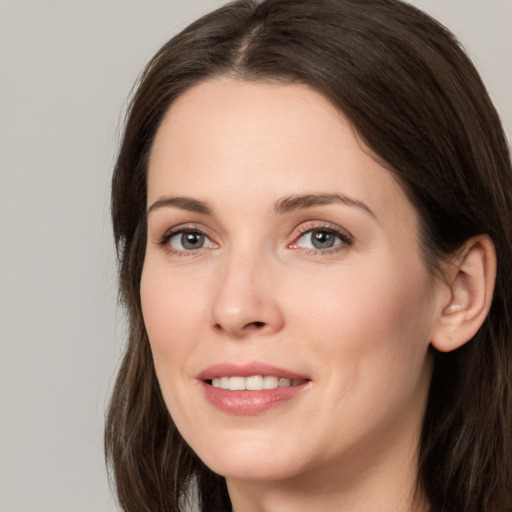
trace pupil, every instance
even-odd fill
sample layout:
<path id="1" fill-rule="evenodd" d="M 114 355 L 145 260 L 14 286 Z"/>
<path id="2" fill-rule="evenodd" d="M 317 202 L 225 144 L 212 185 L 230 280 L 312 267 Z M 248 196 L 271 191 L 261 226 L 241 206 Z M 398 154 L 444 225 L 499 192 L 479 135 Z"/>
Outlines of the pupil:
<path id="1" fill-rule="evenodd" d="M 319 249 L 324 248 L 329 248 L 333 246 L 335 241 L 334 236 L 330 233 L 326 231 L 317 231 L 313 233 L 312 244 L 314 247 Z"/>
<path id="2" fill-rule="evenodd" d="M 203 245 L 204 241 L 204 236 L 200 233 L 194 232 L 182 233 L 182 246 L 186 249 L 195 249 L 199 248 Z"/>

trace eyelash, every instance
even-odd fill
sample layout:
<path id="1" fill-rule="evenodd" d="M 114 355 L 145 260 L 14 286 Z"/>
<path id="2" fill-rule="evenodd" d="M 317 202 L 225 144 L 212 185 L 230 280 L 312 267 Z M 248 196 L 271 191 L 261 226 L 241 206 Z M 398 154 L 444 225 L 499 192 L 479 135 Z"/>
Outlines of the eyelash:
<path id="1" fill-rule="evenodd" d="M 308 255 L 331 255 L 340 252 L 353 245 L 354 239 L 352 235 L 349 232 L 329 223 L 311 223 L 311 222 L 300 226 L 294 240 L 288 247 L 296 250 L 301 249 Z M 333 235 L 338 238 L 339 243 L 329 248 L 319 249 L 310 249 L 298 247 L 297 242 L 306 235 L 315 232 L 321 232 Z"/>
<path id="2" fill-rule="evenodd" d="M 352 235 L 348 232 L 334 225 L 326 223 L 309 222 L 300 226 L 297 230 L 293 240 L 287 247 L 296 250 L 301 250 L 308 255 L 325 255 L 337 253 L 353 245 L 354 240 Z M 207 249 L 212 247 L 203 247 L 188 250 L 184 249 L 176 249 L 171 246 L 169 242 L 174 237 L 185 233 L 196 234 L 204 236 L 215 248 L 219 246 L 201 229 L 194 225 L 186 225 L 173 228 L 165 233 L 159 241 L 159 245 L 165 248 L 168 253 L 179 256 L 193 256 L 203 249 Z M 322 249 L 310 249 L 297 246 L 298 241 L 306 235 L 315 232 L 323 232 L 335 236 L 340 242 L 331 247 Z"/>
<path id="3" fill-rule="evenodd" d="M 173 255 L 182 256 L 193 256 L 199 251 L 205 249 L 205 247 L 200 247 L 202 248 L 188 250 L 184 249 L 182 250 L 173 248 L 169 243 L 172 238 L 178 235 L 182 235 L 186 233 L 202 235 L 213 244 L 216 246 L 215 242 L 212 242 L 210 237 L 205 232 L 205 231 L 193 225 L 186 226 L 180 226 L 167 231 L 161 238 L 159 242 L 160 246 L 164 247 L 167 252 Z"/>

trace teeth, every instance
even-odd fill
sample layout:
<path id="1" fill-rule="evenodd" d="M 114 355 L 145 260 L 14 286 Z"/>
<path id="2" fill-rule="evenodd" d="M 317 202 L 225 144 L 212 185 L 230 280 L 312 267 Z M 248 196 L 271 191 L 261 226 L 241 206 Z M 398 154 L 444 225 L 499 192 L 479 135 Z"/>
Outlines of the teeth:
<path id="1" fill-rule="evenodd" d="M 229 390 L 233 391 L 240 390 L 244 390 L 246 389 L 245 380 L 247 380 L 243 377 L 230 377 L 229 382 Z"/>
<path id="2" fill-rule="evenodd" d="M 306 381 L 303 379 L 299 379 L 279 378 L 275 376 L 271 376 L 253 375 L 255 376 L 243 377 L 239 376 L 227 377 L 219 377 L 213 378 L 211 383 L 213 387 L 232 391 L 247 390 L 253 390 L 255 391 L 267 389 L 275 389 L 279 387 L 287 387 L 299 385 Z"/>
<path id="3" fill-rule="evenodd" d="M 265 376 L 263 379 L 263 388 L 266 389 L 274 389 L 278 387 L 279 380 L 278 377 L 272 376 Z"/>
<path id="4" fill-rule="evenodd" d="M 263 376 L 255 376 L 247 377 L 245 380 L 245 389 L 250 390 L 260 390 L 264 389 L 264 380 Z"/>

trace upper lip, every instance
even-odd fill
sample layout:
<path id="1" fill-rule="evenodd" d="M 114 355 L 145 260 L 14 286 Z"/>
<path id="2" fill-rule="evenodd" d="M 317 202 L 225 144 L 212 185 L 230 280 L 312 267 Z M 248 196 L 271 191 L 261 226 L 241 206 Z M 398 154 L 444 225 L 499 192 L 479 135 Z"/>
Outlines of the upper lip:
<path id="1" fill-rule="evenodd" d="M 282 378 L 307 380 L 308 377 L 299 373 L 269 364 L 260 362 L 253 362 L 241 364 L 237 364 L 228 362 L 224 362 L 210 366 L 202 371 L 197 375 L 197 379 L 204 381 L 210 380 L 216 377 L 230 377 L 235 376 L 248 377 L 256 375 L 273 376 Z"/>

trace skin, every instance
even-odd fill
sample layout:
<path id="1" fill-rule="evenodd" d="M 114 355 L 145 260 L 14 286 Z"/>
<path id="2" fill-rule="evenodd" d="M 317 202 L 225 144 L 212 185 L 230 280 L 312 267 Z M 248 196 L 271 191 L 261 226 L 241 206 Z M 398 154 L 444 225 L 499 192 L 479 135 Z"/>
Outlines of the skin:
<path id="1" fill-rule="evenodd" d="M 224 77 L 194 86 L 173 104 L 158 132 L 150 155 L 148 181 L 148 240 L 141 284 L 142 308 L 159 381 L 168 408 L 184 439 L 212 470 L 226 477 L 235 512 L 295 512 L 315 510 L 363 512 L 420 511 L 425 507 L 411 500 L 416 487 L 417 444 L 432 370 L 428 349 L 442 308 L 449 300 L 449 291 L 428 272 L 420 256 L 417 213 L 391 174 L 371 158 L 342 114 L 320 94 L 304 86 L 235 81 Z M 220 410 L 205 399 L 197 374 L 209 366 L 226 361 L 239 364 L 258 361 L 292 370 L 311 379 L 302 393 L 257 415 L 236 415 Z M 353 204 L 334 202 L 276 211 L 276 206 L 291 196 L 335 193 L 351 199 Z M 324 235 L 326 229 L 341 229 L 342 235 L 329 250 L 312 247 L 311 228 Z M 191 251 L 183 246 L 180 228 L 205 233 L 204 243 Z M 207 204 L 211 212 L 189 211 L 190 203 L 172 204 L 162 198 L 187 197 Z M 173 228 L 178 234 L 165 237 Z"/>

